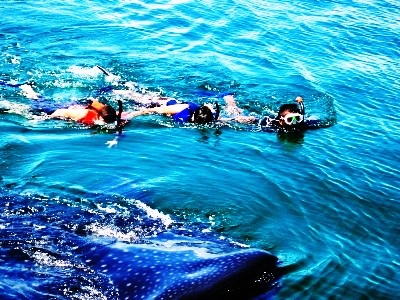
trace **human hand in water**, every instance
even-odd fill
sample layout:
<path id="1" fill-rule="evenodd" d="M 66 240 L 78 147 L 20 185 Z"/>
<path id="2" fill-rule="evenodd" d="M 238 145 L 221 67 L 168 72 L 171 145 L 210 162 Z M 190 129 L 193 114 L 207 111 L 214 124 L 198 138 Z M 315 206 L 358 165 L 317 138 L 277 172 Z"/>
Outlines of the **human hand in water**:
<path id="1" fill-rule="evenodd" d="M 106 142 L 105 144 L 106 144 L 108 148 L 111 148 L 117 145 L 118 143 L 118 137 L 113 138 L 115 139 Z"/>
<path id="2" fill-rule="evenodd" d="M 230 116 L 233 117 L 241 115 L 243 113 L 243 109 L 239 108 L 233 95 L 229 94 L 230 95 L 225 95 L 223 98 L 225 102 L 226 106 L 225 109 L 225 113 Z"/>

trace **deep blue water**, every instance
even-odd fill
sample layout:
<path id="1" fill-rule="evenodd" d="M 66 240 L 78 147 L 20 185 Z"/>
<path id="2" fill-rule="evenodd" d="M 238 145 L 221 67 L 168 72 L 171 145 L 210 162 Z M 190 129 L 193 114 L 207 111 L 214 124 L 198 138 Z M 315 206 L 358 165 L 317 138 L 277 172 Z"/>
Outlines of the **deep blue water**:
<path id="1" fill-rule="evenodd" d="M 120 299 L 116 281 L 84 264 L 80 250 L 89 241 L 100 244 L 125 242 L 137 246 L 152 245 L 180 253 L 182 243 L 201 251 L 220 255 L 250 248 L 266 250 L 278 257 L 281 266 L 291 266 L 291 271 L 279 278 L 272 292 L 261 295 L 259 299 L 396 299 L 400 292 L 399 225 L 400 143 L 398 109 L 400 54 L 400 5 L 395 1 L 158 1 L 151 3 L 130 0 L 100 1 L 8 1 L 0 2 L 0 79 L 15 82 L 33 81 L 41 94 L 57 102 L 66 103 L 93 95 L 96 90 L 111 83 L 93 66 L 101 65 L 123 80 L 136 82 L 147 89 L 184 100 L 207 101 L 216 99 L 205 95 L 229 91 L 235 93 L 239 103 L 249 113 L 260 115 L 276 112 L 278 107 L 302 94 L 308 117 L 324 120 L 328 127 L 305 132 L 303 137 L 290 139 L 244 126 L 204 129 L 173 126 L 162 118 L 152 116 L 136 118 L 126 126 L 115 147 L 110 148 L 105 144 L 116 137 L 116 133 L 106 133 L 58 120 L 43 120 L 30 113 L 30 102 L 15 88 L 0 87 L 0 143 L 1 271 L 0 296 L 12 299 L 52 298 Z M 131 296 L 141 295 L 140 289 L 132 291 Z M 109 102 L 116 105 L 116 98 L 108 97 Z M 123 107 L 134 108 L 128 100 Z"/>

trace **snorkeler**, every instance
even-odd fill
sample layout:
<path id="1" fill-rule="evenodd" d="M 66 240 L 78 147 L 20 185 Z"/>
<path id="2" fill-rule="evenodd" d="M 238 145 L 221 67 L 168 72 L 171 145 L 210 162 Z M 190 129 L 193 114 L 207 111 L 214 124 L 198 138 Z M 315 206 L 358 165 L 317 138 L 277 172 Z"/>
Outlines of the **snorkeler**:
<path id="1" fill-rule="evenodd" d="M 107 86 L 98 90 L 98 95 L 101 95 L 110 93 L 124 99 L 128 99 L 141 106 L 140 110 L 122 113 L 122 119 L 129 120 L 140 115 L 154 114 L 158 114 L 170 116 L 174 121 L 180 124 L 191 123 L 203 125 L 212 123 L 218 119 L 219 111 L 219 107 L 214 108 L 212 104 L 206 104 L 202 105 L 192 102 L 183 102 L 173 98 L 166 97 L 162 97 L 159 93 L 149 92 L 145 89 L 137 88 L 136 83 L 123 81 L 123 85 L 128 88 L 124 90 L 120 89 L 114 89 L 113 86 Z M 119 78 L 102 67 L 97 65 L 96 67 L 110 80 L 110 78 Z"/>
<path id="2" fill-rule="evenodd" d="M 180 124 L 187 123 L 193 123 L 202 125 L 212 123 L 215 118 L 212 110 L 213 109 L 206 105 L 201 106 L 195 103 L 191 102 L 179 102 L 175 99 L 167 99 L 161 98 L 156 102 L 152 102 L 150 107 L 144 107 L 139 110 L 125 113 L 122 118 L 127 120 L 131 119 L 140 115 L 153 114 L 162 114 L 171 116 L 174 121 Z"/>
<path id="3" fill-rule="evenodd" d="M 86 105 L 75 104 L 67 107 L 61 107 L 60 105 L 47 100 L 41 95 L 33 90 L 32 85 L 28 83 L 20 84 L 9 84 L 1 80 L 1 85 L 6 85 L 12 87 L 16 87 L 21 89 L 24 96 L 34 101 L 32 103 L 32 110 L 35 112 L 41 112 L 46 114 L 47 118 L 62 119 L 69 119 L 88 126 L 109 124 L 117 122 L 118 116 L 114 108 L 109 105 L 104 104 L 92 98 L 88 99 L 89 103 Z"/>
<path id="4" fill-rule="evenodd" d="M 283 104 L 280 108 L 276 117 L 265 116 L 260 118 L 253 116 L 247 116 L 243 114 L 243 109 L 239 108 L 233 94 L 229 93 L 223 93 L 218 96 L 223 98 L 225 103 L 224 111 L 224 117 L 219 117 L 220 113 L 218 103 L 216 103 L 215 109 L 212 104 L 201 105 L 191 102 L 180 102 L 173 98 L 162 97 L 157 93 L 148 92 L 144 89 L 137 88 L 137 84 L 130 82 L 129 86 L 126 82 L 118 82 L 123 84 L 127 89 L 115 89 L 111 86 L 101 89 L 101 93 L 111 93 L 122 98 L 131 100 L 143 107 L 138 110 L 123 113 L 123 119 L 129 120 L 135 117 L 148 114 L 162 114 L 171 116 L 173 120 L 181 124 L 186 122 L 198 124 L 212 124 L 217 122 L 220 124 L 234 123 L 249 124 L 258 124 L 263 131 L 277 131 L 281 132 L 302 131 L 311 128 L 316 128 L 321 127 L 321 121 L 305 119 L 305 111 L 302 97 L 298 96 L 296 99 L 297 104 L 293 103 Z M 108 77 L 113 78 L 119 78 L 100 66 L 95 66 Z"/>
<path id="5" fill-rule="evenodd" d="M 69 119 L 85 125 L 102 125 L 106 123 L 114 123 L 117 119 L 117 114 L 115 110 L 111 106 L 101 103 L 95 99 L 89 99 L 90 102 L 91 103 L 85 106 L 77 105 L 70 106 L 66 108 L 59 108 L 50 114 L 49 113 L 49 118 L 54 118 Z"/>
<path id="6" fill-rule="evenodd" d="M 259 118 L 252 116 L 247 116 L 243 114 L 243 109 L 239 108 L 232 93 L 223 96 L 225 103 L 224 114 L 226 117 L 219 118 L 219 107 L 217 104 L 217 113 L 213 114 L 212 107 L 205 105 L 201 107 L 192 103 L 180 103 L 173 99 L 162 99 L 158 102 L 155 107 L 147 107 L 126 114 L 123 118 L 130 119 L 142 115 L 155 113 L 171 115 L 174 120 L 181 123 L 188 122 L 199 124 L 210 124 L 216 120 L 221 124 L 235 123 L 248 124 L 258 124 L 263 131 L 278 131 L 282 132 L 299 131 L 303 131 L 312 126 L 316 126 L 316 120 L 306 120 L 305 117 L 303 100 L 300 96 L 296 98 L 297 104 L 293 103 L 283 104 L 280 108 L 276 118 L 266 116 Z M 197 111 L 191 108 L 191 106 L 197 108 Z M 154 101 L 150 104 L 154 105 Z"/>
<path id="7" fill-rule="evenodd" d="M 305 112 L 303 98 L 299 96 L 294 100 L 298 103 L 289 103 L 281 105 L 276 118 L 267 116 L 260 118 L 253 116 L 246 116 L 242 114 L 243 110 L 239 108 L 232 93 L 223 96 L 226 106 L 226 111 L 230 117 L 222 119 L 219 119 L 223 122 L 235 122 L 245 124 L 258 124 L 263 131 L 282 131 L 280 132 L 303 131 L 312 127 L 314 128 L 318 127 L 320 122 L 317 120 L 309 120 L 305 119 Z"/>

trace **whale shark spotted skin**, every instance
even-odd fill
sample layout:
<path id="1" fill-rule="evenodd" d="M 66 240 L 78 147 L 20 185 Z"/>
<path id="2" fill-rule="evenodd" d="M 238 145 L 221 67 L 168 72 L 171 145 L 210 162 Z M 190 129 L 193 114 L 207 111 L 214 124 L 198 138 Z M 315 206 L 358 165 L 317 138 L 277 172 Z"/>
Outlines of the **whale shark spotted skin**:
<path id="1" fill-rule="evenodd" d="M 248 299 L 258 294 L 264 293 L 273 288 L 276 283 L 277 265 L 277 258 L 266 251 L 258 250 L 241 250 L 236 252 L 220 255 L 210 254 L 206 255 L 197 253 L 196 249 L 176 250 L 170 251 L 152 246 L 129 244 L 119 242 L 106 247 L 100 246 L 91 248 L 85 256 L 89 258 L 84 262 L 95 270 L 104 274 L 110 278 L 118 289 L 119 299 L 233 299 Z"/>
<path id="2" fill-rule="evenodd" d="M 128 206 L 129 214 L 119 214 L 102 209 L 93 209 L 94 205 L 87 209 L 81 205 L 73 206 L 67 198 L 66 204 L 30 196 L 9 194 L 2 196 L 0 191 L 0 219 L 5 221 L 0 227 L 0 273 L 2 277 L 0 284 L 0 299 L 121 299 L 253 299 L 261 296 L 274 294 L 278 289 L 282 268 L 278 263 L 277 257 L 263 250 L 241 248 L 228 243 L 209 233 L 203 233 L 197 228 L 189 228 L 178 226 L 167 229 L 165 216 L 150 215 L 139 205 Z M 120 240 L 119 235 L 125 232 L 127 237 L 136 236 L 134 240 Z"/>

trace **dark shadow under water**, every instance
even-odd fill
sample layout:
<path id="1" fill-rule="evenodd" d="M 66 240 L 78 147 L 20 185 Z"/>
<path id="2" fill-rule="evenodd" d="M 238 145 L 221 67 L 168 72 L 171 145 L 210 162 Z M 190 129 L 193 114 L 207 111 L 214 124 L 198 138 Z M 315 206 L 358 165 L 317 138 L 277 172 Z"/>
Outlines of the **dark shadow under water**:
<path id="1" fill-rule="evenodd" d="M 3 279 L 0 285 L 0 294 L 2 299 L 46 299 L 50 298 L 121 299 L 253 299 L 262 295 L 264 299 L 273 295 L 279 287 L 279 278 L 284 270 L 279 268 L 278 258 L 266 251 L 255 249 L 245 249 L 228 242 L 219 240 L 217 236 L 201 232 L 201 228 L 190 229 L 172 221 L 166 214 L 155 215 L 151 208 L 138 201 L 113 197 L 99 196 L 71 199 L 62 199 L 55 197 L 27 195 L 23 196 L 3 190 L 0 195 L 1 215 L 1 242 L 0 267 Z"/>

